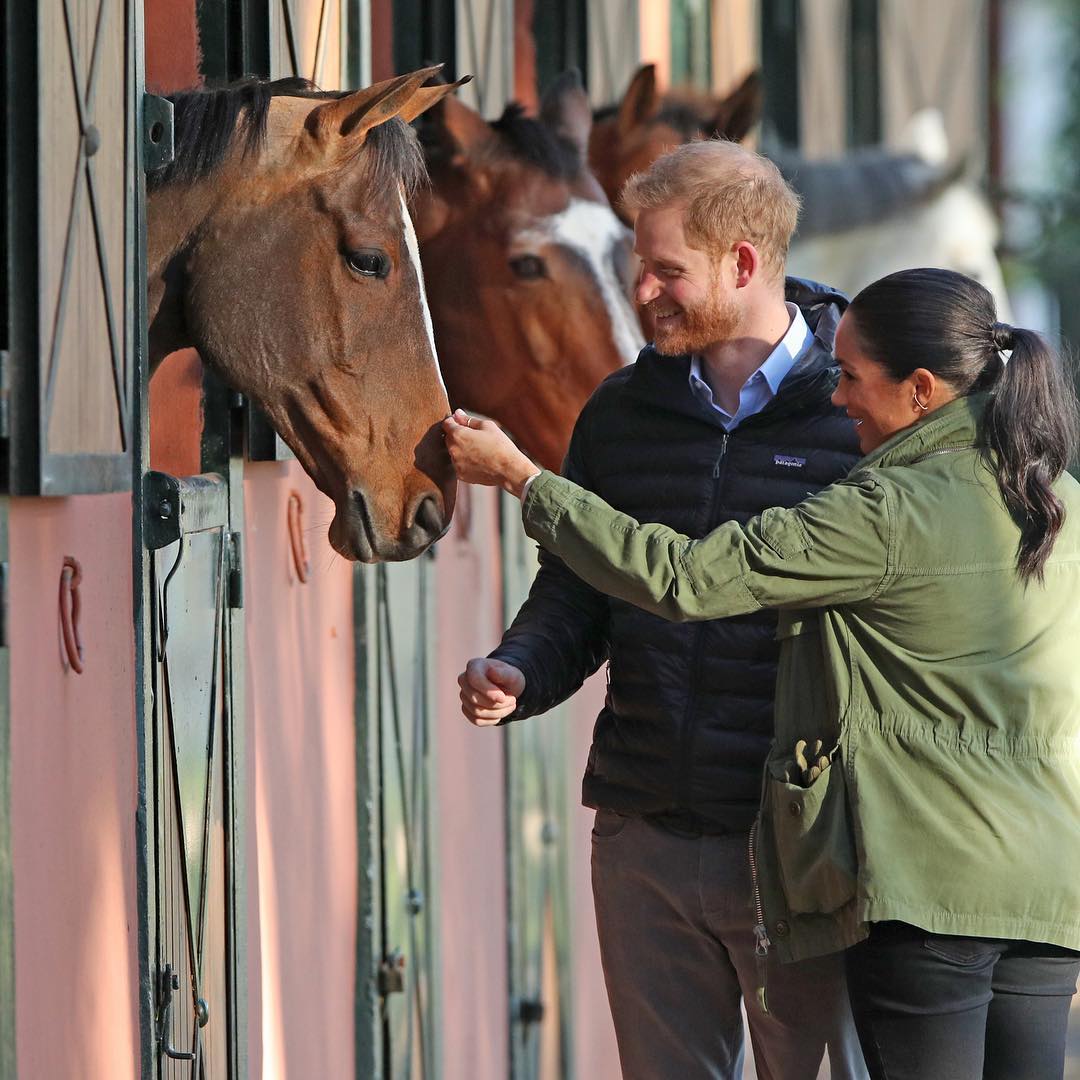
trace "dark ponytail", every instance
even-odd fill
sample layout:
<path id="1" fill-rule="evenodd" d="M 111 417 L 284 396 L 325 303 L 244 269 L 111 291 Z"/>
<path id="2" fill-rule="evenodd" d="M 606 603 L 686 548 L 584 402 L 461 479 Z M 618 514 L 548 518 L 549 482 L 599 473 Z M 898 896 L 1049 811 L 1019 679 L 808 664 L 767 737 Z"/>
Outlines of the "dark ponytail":
<path id="1" fill-rule="evenodd" d="M 1061 362 L 1041 337 L 1031 330 L 1004 327 L 1006 334 L 1001 348 L 1011 353 L 996 382 L 985 417 L 986 441 L 996 458 L 998 484 L 1007 505 L 1020 521 L 1022 531 L 1017 565 L 1023 578 L 1043 579 L 1043 569 L 1065 517 L 1065 508 L 1051 486 L 1075 458 L 1077 447 L 1077 410 L 1074 390 Z"/>
<path id="2" fill-rule="evenodd" d="M 873 283 L 857 295 L 848 308 L 858 337 L 866 352 L 899 382 L 919 367 L 931 371 L 960 397 L 986 390 L 992 392 L 984 421 L 985 446 L 1005 503 L 1022 527 L 1017 563 L 1021 578 L 1042 580 L 1044 567 L 1065 517 L 1065 508 L 1051 487 L 1076 456 L 1080 426 L 1075 390 L 1060 358 L 1037 333 L 998 322 L 993 299 L 985 287 L 961 274 L 941 269 L 917 269 L 892 274 Z"/>

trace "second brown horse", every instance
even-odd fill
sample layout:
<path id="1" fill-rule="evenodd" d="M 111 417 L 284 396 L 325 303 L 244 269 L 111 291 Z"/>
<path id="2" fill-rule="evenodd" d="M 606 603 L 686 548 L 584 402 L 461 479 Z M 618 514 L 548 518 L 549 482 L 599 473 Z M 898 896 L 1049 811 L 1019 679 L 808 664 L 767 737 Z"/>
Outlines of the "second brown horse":
<path id="1" fill-rule="evenodd" d="M 631 233 L 617 218 L 586 162 L 592 119 L 589 104 L 576 75 L 567 74 L 548 93 L 535 120 L 513 104 L 492 124 L 454 98 L 447 98 L 422 120 L 420 130 L 433 185 L 415 200 L 414 211 L 442 369 L 452 403 L 497 419 L 539 463 L 558 469 L 575 420 L 592 390 L 607 374 L 634 360 L 644 340 L 629 297 L 635 270 Z"/>

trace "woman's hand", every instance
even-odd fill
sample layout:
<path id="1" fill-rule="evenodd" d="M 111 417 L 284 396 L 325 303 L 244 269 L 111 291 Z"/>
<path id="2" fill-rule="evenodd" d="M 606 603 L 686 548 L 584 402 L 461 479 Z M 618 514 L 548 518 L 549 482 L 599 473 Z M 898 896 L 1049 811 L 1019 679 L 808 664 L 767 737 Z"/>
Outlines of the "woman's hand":
<path id="1" fill-rule="evenodd" d="M 443 421 L 443 430 L 446 444 L 459 478 L 465 482 L 487 486 L 500 486 L 515 496 L 520 498 L 526 480 L 541 471 L 528 457 L 519 450 L 495 422 L 472 417 L 459 409 Z"/>

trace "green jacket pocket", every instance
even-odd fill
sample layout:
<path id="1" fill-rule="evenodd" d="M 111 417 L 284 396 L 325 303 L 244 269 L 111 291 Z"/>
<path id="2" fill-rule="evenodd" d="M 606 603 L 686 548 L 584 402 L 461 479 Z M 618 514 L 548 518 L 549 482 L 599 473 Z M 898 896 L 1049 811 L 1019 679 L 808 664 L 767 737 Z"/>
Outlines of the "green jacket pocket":
<path id="1" fill-rule="evenodd" d="M 855 896 L 857 865 L 843 769 L 837 752 L 832 762 L 808 788 L 783 780 L 785 762 L 770 761 L 767 798 L 782 886 L 792 914 L 829 914 L 839 909 Z"/>

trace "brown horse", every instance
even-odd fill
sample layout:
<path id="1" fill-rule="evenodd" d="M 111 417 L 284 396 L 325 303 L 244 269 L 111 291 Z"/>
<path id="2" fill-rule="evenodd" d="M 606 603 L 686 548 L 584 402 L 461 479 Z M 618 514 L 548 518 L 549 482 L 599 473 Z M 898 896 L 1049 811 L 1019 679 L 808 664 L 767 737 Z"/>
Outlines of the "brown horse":
<path id="1" fill-rule="evenodd" d="M 449 97 L 420 122 L 432 187 L 419 193 L 414 209 L 442 367 L 452 402 L 498 420 L 539 463 L 557 469 L 567 448 L 574 421 L 592 390 L 608 374 L 635 359 L 643 341 L 630 297 L 634 272 L 631 234 L 618 220 L 585 161 L 592 114 L 576 74 L 561 78 L 544 98 L 539 118 L 527 118 L 516 104 L 508 106 L 500 119 L 490 124 L 458 100 Z"/>
<path id="2" fill-rule="evenodd" d="M 695 139 L 717 137 L 741 142 L 759 120 L 762 106 L 762 90 L 758 72 L 751 72 L 727 97 L 717 98 L 687 94 L 660 95 L 657 88 L 655 66 L 650 64 L 641 67 L 634 75 L 620 104 L 599 110 L 595 115 L 588 150 L 589 164 L 617 211 L 619 194 L 630 175 L 647 168 L 657 157 L 679 145 Z"/>
<path id="3" fill-rule="evenodd" d="M 151 176 L 148 185 L 148 307 L 151 372 L 168 352 L 191 345 L 226 382 L 259 404 L 319 488 L 336 503 L 329 541 L 341 555 L 366 562 L 415 558 L 445 531 L 452 513 L 456 482 L 437 427 L 449 408 L 436 357 L 413 225 L 405 201 L 424 176 L 422 154 L 408 122 L 455 87 L 422 87 L 432 67 L 349 94 L 321 94 L 299 80 L 249 81 L 224 89 L 174 95 L 176 156 L 172 163 Z"/>

